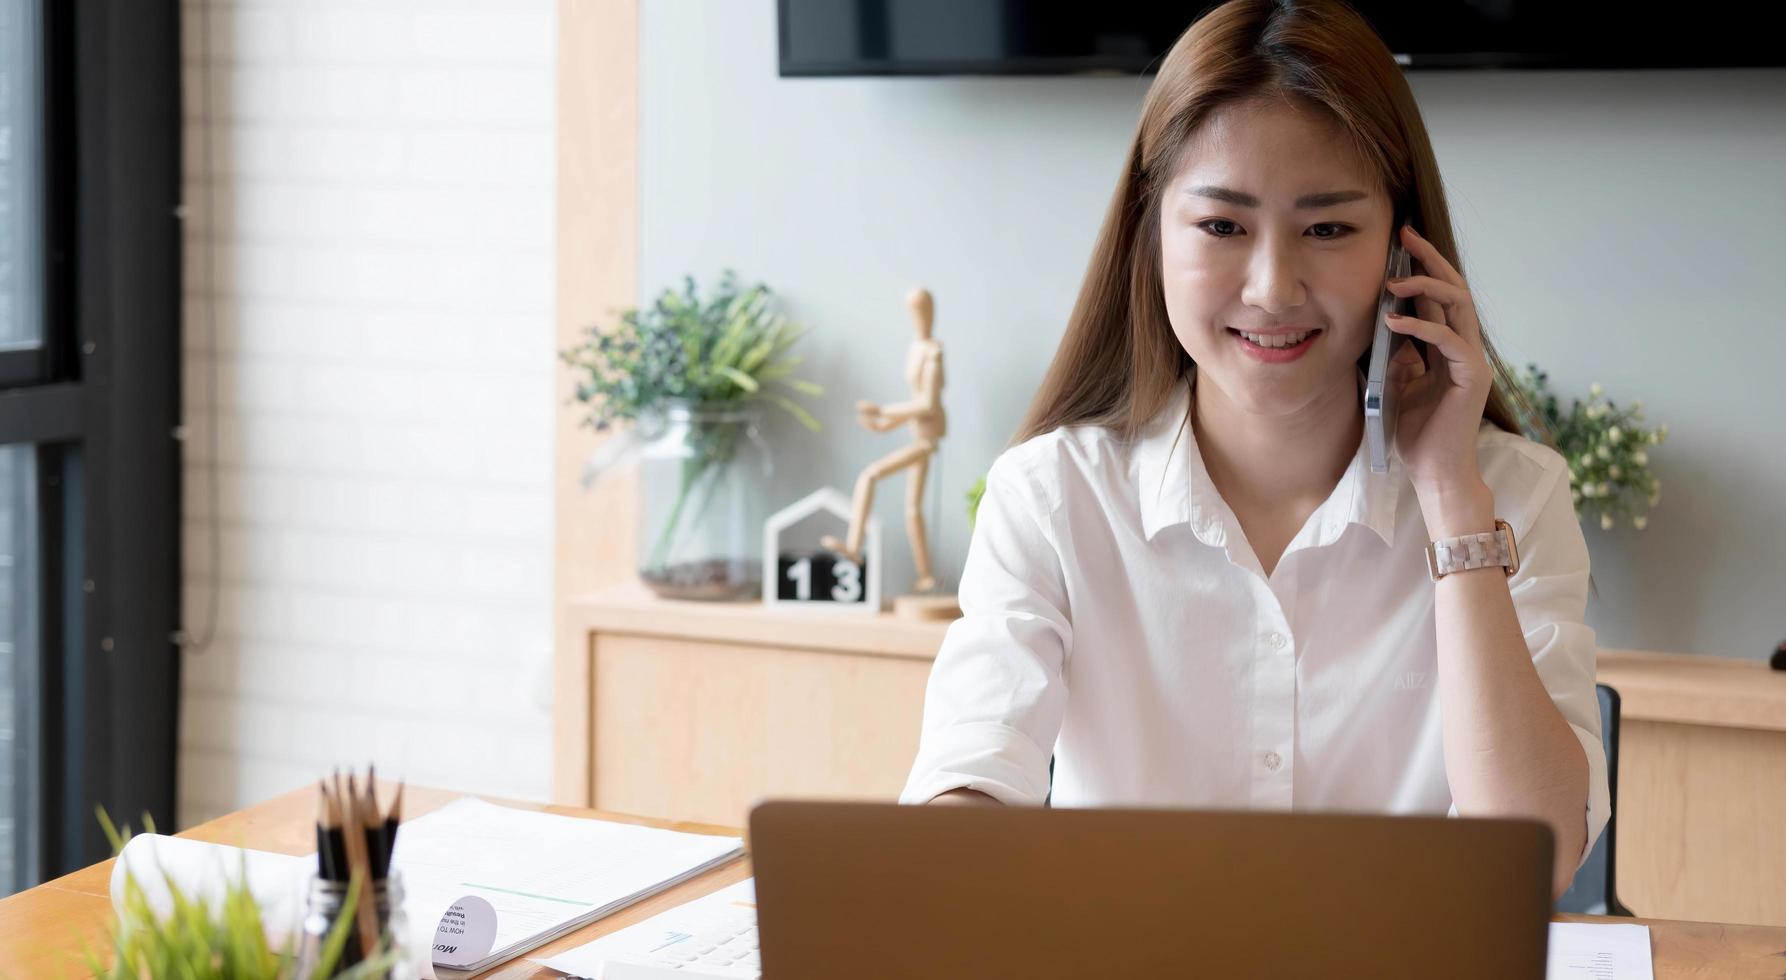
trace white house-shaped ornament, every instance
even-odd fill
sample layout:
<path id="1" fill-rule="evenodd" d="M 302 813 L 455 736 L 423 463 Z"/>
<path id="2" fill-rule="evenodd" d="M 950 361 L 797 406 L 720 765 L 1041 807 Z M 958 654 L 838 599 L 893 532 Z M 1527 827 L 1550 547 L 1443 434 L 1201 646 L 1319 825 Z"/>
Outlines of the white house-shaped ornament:
<path id="1" fill-rule="evenodd" d="M 763 603 L 776 608 L 869 613 L 881 612 L 881 533 L 878 519 L 871 515 L 866 524 L 862 549 L 864 566 L 820 547 L 817 540 L 826 533 L 846 536 L 852 515 L 851 499 L 833 487 L 822 487 L 771 516 L 765 523 L 763 553 Z M 834 518 L 838 527 L 802 528 L 797 536 L 788 532 L 816 515 Z M 803 543 L 810 536 L 811 544 Z"/>

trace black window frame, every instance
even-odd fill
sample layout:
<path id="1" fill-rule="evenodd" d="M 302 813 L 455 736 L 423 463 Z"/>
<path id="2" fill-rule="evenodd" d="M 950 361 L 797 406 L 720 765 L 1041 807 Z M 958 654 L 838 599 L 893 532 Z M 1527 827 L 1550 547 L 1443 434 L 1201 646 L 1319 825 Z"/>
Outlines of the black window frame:
<path id="1" fill-rule="evenodd" d="M 34 728 L 37 808 L 17 859 L 25 885 L 48 879 L 105 858 L 111 851 L 94 813 L 101 805 L 117 820 L 138 825 L 146 813 L 164 830 L 174 828 L 180 679 L 180 615 L 181 157 L 180 12 L 178 0 L 43 0 L 43 332 L 39 347 L 0 353 L 0 443 L 36 446 L 39 513 L 39 652 Z"/>

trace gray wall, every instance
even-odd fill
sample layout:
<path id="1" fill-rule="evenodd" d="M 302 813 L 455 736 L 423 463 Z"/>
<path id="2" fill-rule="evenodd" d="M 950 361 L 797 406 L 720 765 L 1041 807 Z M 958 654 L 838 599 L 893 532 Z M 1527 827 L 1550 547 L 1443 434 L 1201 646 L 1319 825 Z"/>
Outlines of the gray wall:
<path id="1" fill-rule="evenodd" d="M 691 273 L 705 281 L 728 265 L 779 290 L 789 314 L 814 328 L 803 342 L 809 375 L 828 388 L 816 411 L 827 428 L 815 437 L 785 418 L 773 420 L 778 506 L 825 482 L 848 492 L 860 467 L 901 442 L 854 427 L 853 401 L 905 398 L 899 366 L 911 335 L 902 297 L 915 284 L 932 290 L 947 361 L 950 434 L 940 451 L 940 516 L 932 541 L 945 585 L 956 582 L 969 537 L 962 495 L 1008 440 L 1060 337 L 1148 81 L 1112 78 L 778 79 L 774 4 L 644 0 L 642 14 L 642 297 Z M 1786 635 L 1786 438 L 1781 432 L 1786 323 L 1779 299 L 1786 257 L 1786 71 L 1414 73 L 1411 78 L 1445 175 L 1467 274 L 1485 323 L 1509 362 L 1542 364 L 1561 393 L 1581 395 L 1597 380 L 1614 400 L 1642 399 L 1651 421 L 1669 423 L 1670 439 L 1650 454 L 1664 491 L 1647 531 L 1586 529 L 1599 591 L 1588 612 L 1602 645 L 1758 658 Z M 902 529 L 903 476 L 882 484 L 876 510 L 890 535 L 888 580 L 900 592 L 912 575 Z"/>

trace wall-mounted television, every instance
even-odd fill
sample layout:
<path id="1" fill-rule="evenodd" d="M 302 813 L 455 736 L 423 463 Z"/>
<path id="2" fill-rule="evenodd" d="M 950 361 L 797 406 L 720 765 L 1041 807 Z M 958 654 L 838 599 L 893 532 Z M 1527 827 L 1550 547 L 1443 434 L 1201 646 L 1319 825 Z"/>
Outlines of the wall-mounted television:
<path id="1" fill-rule="evenodd" d="M 1043 0 L 778 0 L 779 74 L 784 76 L 1079 74 L 1149 74 L 1184 29 L 1214 2 L 1171 3 L 1166 0 L 1094 0 L 1066 3 Z M 1786 45 L 1766 25 L 1775 3 L 1713 3 L 1701 8 L 1668 8 L 1587 0 L 1415 0 L 1411 2 L 1354 1 L 1352 5 L 1374 25 L 1400 63 L 1410 69 L 1629 69 L 1786 67 Z"/>

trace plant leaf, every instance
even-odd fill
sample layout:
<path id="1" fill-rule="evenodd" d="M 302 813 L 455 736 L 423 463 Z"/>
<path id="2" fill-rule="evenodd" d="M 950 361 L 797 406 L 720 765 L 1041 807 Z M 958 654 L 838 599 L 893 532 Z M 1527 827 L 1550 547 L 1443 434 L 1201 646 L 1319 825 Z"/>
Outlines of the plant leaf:
<path id="1" fill-rule="evenodd" d="M 764 396 L 770 401 L 786 410 L 811 431 L 816 432 L 821 430 L 821 425 L 807 410 L 783 396 L 773 393 L 769 393 Z"/>
<path id="2" fill-rule="evenodd" d="M 716 372 L 731 380 L 746 392 L 756 393 L 760 387 L 758 382 L 746 373 L 728 365 L 722 365 L 715 368 Z"/>

